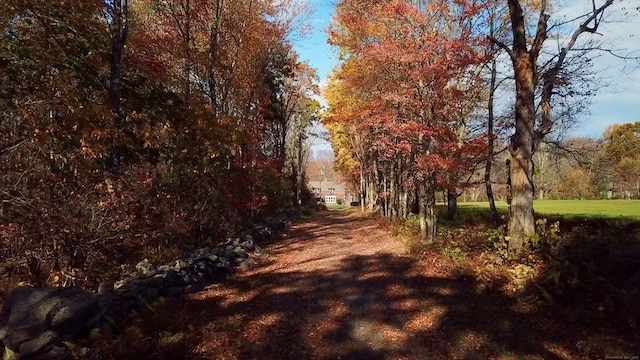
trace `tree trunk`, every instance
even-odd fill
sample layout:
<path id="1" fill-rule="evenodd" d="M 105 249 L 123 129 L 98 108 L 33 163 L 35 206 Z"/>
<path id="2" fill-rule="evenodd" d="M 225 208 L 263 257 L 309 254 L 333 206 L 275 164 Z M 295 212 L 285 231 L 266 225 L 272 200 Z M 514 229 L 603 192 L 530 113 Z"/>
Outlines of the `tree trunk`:
<path id="1" fill-rule="evenodd" d="M 297 160 L 296 183 L 296 203 L 299 207 L 302 203 L 302 190 L 304 185 L 303 183 L 304 178 L 303 174 L 304 170 L 303 163 L 304 165 L 303 156 L 303 148 L 302 150 L 303 142 L 303 134 L 301 130 L 298 136 L 297 147 Z"/>
<path id="2" fill-rule="evenodd" d="M 569 51 L 574 47 L 579 36 L 584 33 L 596 33 L 605 9 L 613 4 L 613 0 L 607 0 L 598 8 L 593 1 L 593 10 L 574 32 L 568 44 L 561 49 L 554 66 L 542 74 L 541 115 L 539 127 L 535 129 L 535 105 L 534 90 L 538 79 L 537 68 L 537 60 L 547 35 L 547 24 L 549 17 L 546 13 L 546 1 L 542 1 L 535 36 L 532 42 L 527 42 L 527 28 L 522 7 L 519 0 L 508 0 L 513 36 L 513 47 L 510 51 L 504 44 L 496 43 L 507 50 L 512 61 L 515 73 L 516 91 L 515 119 L 516 129 L 510 143 L 511 163 L 510 169 L 512 202 L 510 209 L 509 232 L 511 237 L 509 245 L 510 251 L 517 252 L 522 248 L 524 240 L 535 233 L 533 210 L 534 187 L 533 182 L 533 154 L 537 146 L 551 130 L 553 124 L 551 117 L 551 99 L 557 76 Z M 532 45 L 527 49 L 528 43 Z"/>
<path id="3" fill-rule="evenodd" d="M 419 220 L 420 223 L 421 239 L 429 244 L 434 242 L 436 237 L 436 214 L 435 189 L 432 178 L 420 183 L 418 187 Z"/>
<path id="4" fill-rule="evenodd" d="M 403 219 L 407 219 L 408 217 L 409 205 L 408 197 L 408 193 L 407 191 L 403 189 L 399 197 L 400 206 L 400 210 L 399 217 Z"/>
<path id="5" fill-rule="evenodd" d="M 447 191 L 447 208 L 448 212 L 447 212 L 449 221 L 450 220 L 454 220 L 457 218 L 458 214 L 458 205 L 457 200 L 458 196 L 456 192 L 449 189 Z"/>
<path id="6" fill-rule="evenodd" d="M 527 49 L 526 29 L 523 11 L 518 0 L 508 0 L 513 34 L 513 50 L 510 54 L 515 74 L 516 92 L 515 115 L 515 133 L 511 138 L 510 151 L 511 159 L 510 163 L 511 201 L 509 223 L 509 233 L 510 237 L 509 246 L 510 251 L 517 253 L 522 249 L 525 239 L 534 235 L 535 227 L 533 208 L 534 189 L 533 182 L 533 171 L 534 131 L 536 110 L 534 93 L 535 89 L 537 69 L 536 61 L 543 43 L 546 38 L 546 24 L 548 17 L 541 12 L 535 39 L 530 50 Z"/>
<path id="7" fill-rule="evenodd" d="M 120 133 L 125 119 L 125 115 L 122 106 L 122 68 L 121 70 L 123 52 L 128 36 L 128 1 L 124 0 L 115 0 L 111 3 L 112 21 L 110 24 L 111 42 L 110 77 L 108 91 L 115 115 L 113 123 L 114 129 L 114 134 L 112 142 L 111 157 L 111 174 L 118 176 L 122 173 L 121 165 L 122 153 L 120 139 Z"/>
<path id="8" fill-rule="evenodd" d="M 217 0 L 215 7 L 215 16 L 213 25 L 210 32 L 209 47 L 209 69 L 208 80 L 210 101 L 214 118 L 218 117 L 220 113 L 218 99 L 218 92 L 216 76 L 216 69 L 218 56 L 219 38 L 220 38 L 219 31 L 221 19 L 222 9 L 224 2 L 223 0 Z"/>
<path id="9" fill-rule="evenodd" d="M 396 185 L 395 173 L 394 171 L 395 165 L 391 165 L 391 172 L 389 178 L 389 216 L 391 220 L 395 219 L 397 212 L 397 203 L 396 198 L 397 194 L 395 189 Z"/>
<path id="10" fill-rule="evenodd" d="M 500 219 L 497 210 L 493 193 L 491 177 L 492 166 L 494 158 L 494 103 L 497 84 L 497 60 L 494 56 L 491 61 L 491 75 L 489 92 L 488 107 L 487 133 L 488 137 L 488 153 L 486 162 L 484 178 L 487 197 L 489 202 L 492 219 L 496 225 L 499 224 Z M 492 11 L 491 18 L 490 36 L 494 38 L 494 14 Z"/>
<path id="11" fill-rule="evenodd" d="M 362 212 L 364 212 L 367 199 L 366 192 L 365 180 L 364 176 L 364 172 L 362 164 L 360 166 L 360 207 Z"/>
<path id="12" fill-rule="evenodd" d="M 389 218 L 389 196 L 387 180 L 387 176 L 386 172 L 383 172 L 382 177 L 382 187 L 381 192 L 382 196 L 381 200 L 382 204 L 381 203 L 380 211 L 383 216 L 387 218 Z"/>
<path id="13" fill-rule="evenodd" d="M 535 116 L 534 95 L 534 81 L 531 75 L 533 70 L 523 72 L 516 72 L 517 91 L 516 110 L 516 131 L 511 140 L 510 151 L 511 158 L 510 167 L 511 202 L 510 207 L 509 230 L 510 239 L 509 246 L 511 251 L 518 252 L 522 249 L 525 239 L 534 235 L 535 230 L 533 208 L 534 189 L 533 182 L 533 129 Z M 525 69 L 535 65 L 521 59 L 518 67 Z"/>
<path id="14" fill-rule="evenodd" d="M 366 200 L 367 205 L 367 209 L 368 211 L 372 211 L 375 209 L 377 201 L 377 195 L 376 188 L 377 186 L 373 178 L 373 175 L 369 173 L 367 176 L 366 188 L 367 202 Z"/>
<path id="15" fill-rule="evenodd" d="M 382 189 L 382 183 L 378 160 L 375 156 L 374 158 L 373 165 L 373 172 L 374 178 L 372 179 L 370 191 L 371 202 L 370 203 L 370 210 L 374 210 L 380 205 L 378 201 L 381 201 Z"/>
<path id="16" fill-rule="evenodd" d="M 510 251 L 516 253 L 522 249 L 525 239 L 534 235 L 535 231 L 535 225 L 533 209 L 533 199 L 534 191 L 532 181 L 532 164 L 531 159 L 522 154 L 522 147 L 512 149 L 510 168 L 511 190 L 511 201 L 509 213 L 509 233 L 510 237 L 509 246 Z"/>

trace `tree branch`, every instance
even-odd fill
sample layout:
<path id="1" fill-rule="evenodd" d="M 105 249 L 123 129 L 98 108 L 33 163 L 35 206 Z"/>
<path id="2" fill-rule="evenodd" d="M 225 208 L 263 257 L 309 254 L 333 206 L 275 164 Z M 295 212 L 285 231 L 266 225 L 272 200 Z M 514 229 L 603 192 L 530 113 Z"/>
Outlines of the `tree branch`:
<path id="1" fill-rule="evenodd" d="M 492 36 L 487 36 L 488 41 L 489 40 L 502 49 L 509 55 L 512 61 L 515 61 L 515 56 L 512 50 L 505 44 L 499 40 Z"/>
<path id="2" fill-rule="evenodd" d="M 4 154 L 9 152 L 17 148 L 22 145 L 25 141 L 26 140 L 17 140 L 13 142 L 0 147 L 0 156 L 4 155 Z"/>
<path id="3" fill-rule="evenodd" d="M 543 0 L 541 6 L 540 13 L 537 26 L 536 35 L 530 52 L 536 60 L 544 43 L 547 38 L 547 24 L 550 17 L 548 14 L 545 14 L 546 6 L 546 0 Z"/>

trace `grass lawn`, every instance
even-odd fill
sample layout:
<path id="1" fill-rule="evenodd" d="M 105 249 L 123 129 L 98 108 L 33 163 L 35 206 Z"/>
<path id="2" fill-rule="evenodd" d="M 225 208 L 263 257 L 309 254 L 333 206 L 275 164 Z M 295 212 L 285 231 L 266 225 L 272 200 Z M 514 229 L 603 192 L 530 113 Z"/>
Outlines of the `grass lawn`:
<path id="1" fill-rule="evenodd" d="M 347 205 L 330 204 L 326 204 L 327 209 L 332 210 L 343 210 L 352 208 L 351 206 Z"/>
<path id="2" fill-rule="evenodd" d="M 536 200 L 534 203 L 534 209 L 537 214 L 552 216 L 563 216 L 567 218 L 614 218 L 640 220 L 640 200 Z M 488 202 L 469 202 L 458 204 L 462 208 L 476 208 L 488 210 L 489 206 Z M 507 209 L 507 202 L 495 202 L 498 210 L 506 213 Z"/>

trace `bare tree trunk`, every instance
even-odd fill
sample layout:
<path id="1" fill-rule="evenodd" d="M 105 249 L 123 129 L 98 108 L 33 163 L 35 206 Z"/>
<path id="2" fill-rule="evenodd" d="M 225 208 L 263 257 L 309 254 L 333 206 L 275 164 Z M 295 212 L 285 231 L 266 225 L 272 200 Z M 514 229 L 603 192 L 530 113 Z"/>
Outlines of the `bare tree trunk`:
<path id="1" fill-rule="evenodd" d="M 508 0 L 513 34 L 513 50 L 509 52 L 515 73 L 516 91 L 515 116 L 515 133 L 511 138 L 510 150 L 511 160 L 510 164 L 511 194 L 511 200 L 509 223 L 509 233 L 510 237 L 509 246 L 510 251 L 517 253 L 522 249 L 525 239 L 534 235 L 535 229 L 533 206 L 534 189 L 533 182 L 533 163 L 535 114 L 536 114 L 534 94 L 537 74 L 537 59 L 543 43 L 547 36 L 546 31 L 548 16 L 544 13 L 545 7 L 543 2 L 535 39 L 529 51 L 527 47 L 526 28 L 523 10 L 518 0 Z"/>
<path id="2" fill-rule="evenodd" d="M 491 177 L 492 166 L 495 154 L 494 153 L 495 140 L 494 137 L 494 107 L 495 95 L 497 84 L 497 61 L 494 56 L 491 61 L 491 77 L 489 86 L 488 113 L 487 129 L 488 141 L 488 151 L 485 169 L 484 179 L 485 183 L 487 197 L 489 202 L 492 219 L 496 225 L 499 224 L 500 219 L 497 210 L 493 193 Z M 491 20 L 490 36 L 494 38 L 494 14 L 492 11 Z"/>
<path id="3" fill-rule="evenodd" d="M 191 79 L 192 67 L 191 40 L 191 17 L 190 0 L 187 0 L 184 5 L 185 19 L 185 25 L 184 23 L 185 31 L 183 34 L 183 39 L 185 47 L 185 60 L 184 75 L 185 79 L 184 88 L 185 103 L 187 107 L 190 107 L 191 97 Z"/>
<path id="4" fill-rule="evenodd" d="M 398 194 L 397 190 L 396 173 L 396 167 L 395 163 L 392 163 L 391 168 L 390 178 L 389 195 L 390 202 L 389 207 L 389 215 L 392 220 L 396 220 L 398 213 L 398 203 L 397 198 Z"/>
<path id="5" fill-rule="evenodd" d="M 435 189 L 433 179 L 428 179 L 421 182 L 418 187 L 419 217 L 421 236 L 422 240 L 428 243 L 434 243 L 436 236 L 436 214 Z"/>
<path id="6" fill-rule="evenodd" d="M 360 166 L 360 207 L 362 212 L 364 212 L 367 198 L 366 195 L 366 187 L 365 182 L 364 171 L 361 163 Z"/>
<path id="7" fill-rule="evenodd" d="M 209 47 L 209 70 L 208 79 L 210 102 L 212 107 L 212 111 L 215 119 L 220 113 L 218 99 L 218 86 L 216 78 L 216 70 L 218 54 L 219 40 L 220 36 L 219 33 L 222 10 L 224 4 L 224 0 L 216 0 L 215 4 L 214 22 L 210 32 Z"/>
<path id="8" fill-rule="evenodd" d="M 452 191 L 451 189 L 447 189 L 447 209 L 448 219 L 450 220 L 454 220 L 457 218 L 458 214 L 458 205 L 457 200 L 458 196 L 456 192 L 457 191 Z"/>
<path id="9" fill-rule="evenodd" d="M 304 169 L 303 164 L 304 163 L 303 158 L 303 149 L 302 151 L 303 143 L 303 134 L 301 130 L 298 136 L 297 146 L 298 148 L 297 155 L 297 160 L 296 183 L 296 203 L 299 207 L 302 203 L 302 193 L 304 178 L 303 173 Z"/>
<path id="10" fill-rule="evenodd" d="M 405 219 L 408 217 L 409 208 L 408 193 L 407 191 L 403 189 L 399 197 L 400 207 L 400 212 L 399 214 L 400 218 Z"/>
<path id="11" fill-rule="evenodd" d="M 120 133 L 125 119 L 125 115 L 122 106 L 122 60 L 123 50 L 127 41 L 129 25 L 128 12 L 128 0 L 114 0 L 108 3 L 111 20 L 109 24 L 111 40 L 110 79 L 108 89 L 110 100 L 112 104 L 115 116 L 113 123 L 114 129 L 114 134 L 112 142 L 111 157 L 111 171 L 113 175 L 119 176 L 121 173 L 122 147 L 120 137 Z"/>
<path id="12" fill-rule="evenodd" d="M 378 204 L 378 202 L 384 200 L 381 198 L 382 192 L 382 181 L 381 179 L 379 165 L 377 157 L 374 157 L 373 162 L 373 170 L 374 178 L 372 181 L 370 192 L 372 199 L 370 206 L 371 206 L 370 210 L 375 210 L 377 206 L 382 204 Z"/>
<path id="13" fill-rule="evenodd" d="M 536 112 L 534 92 L 538 80 L 537 67 L 537 60 L 543 44 L 547 37 L 547 24 L 549 16 L 545 14 L 547 0 L 542 0 L 536 33 L 529 50 L 523 10 L 519 0 L 508 0 L 513 36 L 513 48 L 510 49 L 499 42 L 493 41 L 507 51 L 512 61 L 515 73 L 516 91 L 515 117 L 516 129 L 511 139 L 510 149 L 511 159 L 510 169 L 512 202 L 510 208 L 509 233 L 511 237 L 509 245 L 510 251 L 517 252 L 521 249 L 526 238 L 533 235 L 535 231 L 533 208 L 534 187 L 533 182 L 533 154 L 542 140 L 551 130 L 553 123 L 551 117 L 551 99 L 558 74 L 568 53 L 574 46 L 578 37 L 583 33 L 595 33 L 599 25 L 606 8 L 613 4 L 613 0 L 607 0 L 598 8 L 593 0 L 593 8 L 591 13 L 574 32 L 567 46 L 562 48 L 553 67 L 542 74 L 541 115 L 539 128 L 535 128 L 535 120 Z"/>
<path id="14" fill-rule="evenodd" d="M 385 217 L 389 219 L 389 196 L 386 172 L 383 172 L 382 177 L 382 203 L 380 209 L 381 214 Z"/>

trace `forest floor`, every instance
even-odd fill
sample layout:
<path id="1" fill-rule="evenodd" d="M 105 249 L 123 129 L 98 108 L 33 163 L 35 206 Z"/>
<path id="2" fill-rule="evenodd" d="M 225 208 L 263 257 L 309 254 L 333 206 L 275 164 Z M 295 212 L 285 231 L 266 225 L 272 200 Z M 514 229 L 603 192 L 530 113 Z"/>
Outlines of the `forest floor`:
<path id="1" fill-rule="evenodd" d="M 614 345 L 622 341 L 621 348 L 634 352 L 636 346 L 591 326 L 582 326 L 580 318 L 566 318 L 550 307 L 540 307 L 531 298 L 497 289 L 486 289 L 467 277 L 455 276 L 444 257 L 411 254 L 406 246 L 391 235 L 387 226 L 373 216 L 345 210 L 315 212 L 289 229 L 286 234 L 264 247 L 269 257 L 260 259 L 256 267 L 239 273 L 233 280 L 211 286 L 162 313 L 162 321 L 173 324 L 171 332 L 181 331 L 180 337 L 170 336 L 159 342 L 165 344 L 155 358 L 222 359 L 567 359 L 624 355 L 591 351 L 599 344 Z"/>

